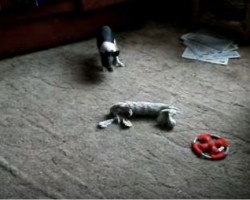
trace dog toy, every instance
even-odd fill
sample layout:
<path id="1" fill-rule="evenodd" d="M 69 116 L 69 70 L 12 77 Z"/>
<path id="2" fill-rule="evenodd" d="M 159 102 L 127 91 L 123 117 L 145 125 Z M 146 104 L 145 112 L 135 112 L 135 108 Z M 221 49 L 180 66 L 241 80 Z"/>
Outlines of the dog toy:
<path id="1" fill-rule="evenodd" d="M 225 138 L 214 135 L 210 133 L 200 133 L 194 140 L 191 145 L 192 148 L 195 154 L 200 157 L 213 160 L 219 160 L 223 159 L 227 156 L 229 149 L 229 144 L 227 140 Z"/>
<path id="2" fill-rule="evenodd" d="M 178 111 L 177 107 L 167 105 L 167 104 L 162 103 L 140 102 L 133 102 L 127 101 L 129 102 L 120 102 L 114 105 L 110 108 L 110 114 L 113 118 L 103 121 L 98 124 L 98 127 L 103 128 L 105 128 L 115 122 L 123 126 L 128 128 L 132 126 L 132 124 L 128 119 L 129 117 L 136 116 L 152 116 L 152 117 L 156 116 L 157 118 L 157 124 L 162 127 L 165 127 L 171 129 L 176 125 L 176 121 L 172 118 Z"/>
<path id="3" fill-rule="evenodd" d="M 120 52 L 117 47 L 115 38 L 113 32 L 109 26 L 101 26 L 98 32 L 97 33 L 97 46 L 100 54 L 102 66 L 112 73 L 113 69 L 113 65 L 117 67 L 123 67 L 125 66 L 120 60 L 118 56 L 119 56 Z"/>

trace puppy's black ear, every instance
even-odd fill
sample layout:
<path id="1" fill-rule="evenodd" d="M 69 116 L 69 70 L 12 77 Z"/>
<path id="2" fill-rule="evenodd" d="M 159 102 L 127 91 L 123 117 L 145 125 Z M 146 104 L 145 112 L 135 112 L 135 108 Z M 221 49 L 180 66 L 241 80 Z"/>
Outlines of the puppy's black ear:
<path id="1" fill-rule="evenodd" d="M 117 51 L 113 52 L 113 56 L 119 56 L 120 52 L 118 49 Z"/>

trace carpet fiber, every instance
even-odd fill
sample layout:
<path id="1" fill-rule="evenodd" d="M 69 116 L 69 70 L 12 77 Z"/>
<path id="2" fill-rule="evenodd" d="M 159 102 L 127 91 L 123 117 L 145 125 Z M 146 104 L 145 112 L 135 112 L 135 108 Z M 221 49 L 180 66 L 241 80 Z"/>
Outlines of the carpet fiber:
<path id="1" fill-rule="evenodd" d="M 116 33 L 117 42 L 121 52 L 120 58 L 127 66 L 123 68 L 118 68 L 112 73 L 99 71 L 100 60 L 97 52 L 95 38 L 80 42 L 26 55 L 0 61 L 0 178 L 1 182 L 0 198 L 250 198 L 250 138 L 250 47 L 240 47 L 241 58 L 229 61 L 228 66 L 215 65 L 181 58 L 184 47 L 179 40 L 180 35 L 189 31 L 183 28 L 157 22 L 149 22 L 139 29 Z M 171 132 L 157 128 L 155 119 L 141 118 L 131 119 L 133 127 L 125 130 L 116 125 L 101 130 L 96 127 L 98 122 L 104 120 L 114 102 L 127 101 L 146 101 L 167 103 L 177 107 L 182 111 L 175 118 L 178 124 Z M 222 161 L 210 161 L 196 157 L 190 149 L 190 144 L 199 133 L 207 131 L 227 138 L 230 144 L 229 155 Z"/>

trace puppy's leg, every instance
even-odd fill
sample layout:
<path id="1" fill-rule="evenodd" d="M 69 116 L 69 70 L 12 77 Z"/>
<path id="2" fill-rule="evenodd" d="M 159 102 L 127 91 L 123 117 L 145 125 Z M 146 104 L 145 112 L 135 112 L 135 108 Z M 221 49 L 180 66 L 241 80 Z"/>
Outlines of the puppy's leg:
<path id="1" fill-rule="evenodd" d="M 118 67 L 125 67 L 125 64 L 121 62 L 118 56 L 116 56 L 115 59 L 115 66 Z M 114 44 L 117 51 L 118 49 L 117 44 L 115 39 L 114 42 Z"/>
<path id="2" fill-rule="evenodd" d="M 115 66 L 118 67 L 125 67 L 125 64 L 121 62 L 118 56 L 115 58 Z"/>

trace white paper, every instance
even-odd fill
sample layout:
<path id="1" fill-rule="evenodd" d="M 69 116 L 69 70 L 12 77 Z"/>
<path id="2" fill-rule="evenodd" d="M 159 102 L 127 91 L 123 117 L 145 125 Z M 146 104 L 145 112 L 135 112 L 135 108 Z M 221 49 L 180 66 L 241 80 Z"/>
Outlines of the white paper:
<path id="1" fill-rule="evenodd" d="M 207 56 L 199 56 L 193 53 L 193 51 L 188 47 L 187 47 L 182 55 L 183 58 L 192 59 L 201 61 L 208 62 L 216 64 L 226 65 L 228 64 L 228 60 L 230 59 L 227 58 L 215 58 L 213 57 L 211 58 Z"/>
<path id="2" fill-rule="evenodd" d="M 232 40 L 214 37 L 214 35 L 209 35 L 205 32 L 203 31 L 199 31 L 201 32 L 193 33 L 188 33 L 181 36 L 181 38 L 183 42 L 187 47 L 183 53 L 182 56 L 184 58 L 197 60 L 216 64 L 227 65 L 230 58 L 240 58 L 240 54 L 236 51 L 238 47 Z"/>
<path id="3" fill-rule="evenodd" d="M 218 38 L 214 36 L 215 34 L 204 31 L 199 31 L 201 32 L 193 33 L 184 34 L 181 38 L 184 40 L 194 41 L 208 46 L 219 51 L 223 51 L 227 49 L 233 42 L 232 40 L 226 39 Z M 212 35 L 209 35 L 210 34 Z"/>

